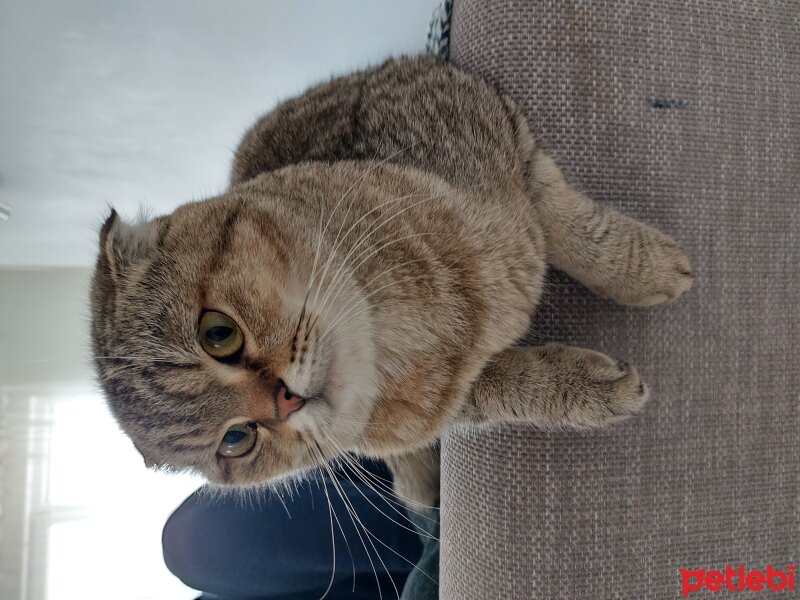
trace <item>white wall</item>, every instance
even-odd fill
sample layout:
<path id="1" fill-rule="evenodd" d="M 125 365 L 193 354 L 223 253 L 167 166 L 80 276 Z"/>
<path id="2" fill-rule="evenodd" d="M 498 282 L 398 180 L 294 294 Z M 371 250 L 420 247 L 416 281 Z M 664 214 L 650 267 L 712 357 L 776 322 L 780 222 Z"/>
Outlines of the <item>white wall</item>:
<path id="1" fill-rule="evenodd" d="M 93 380 L 89 356 L 89 325 L 88 292 L 90 271 L 86 269 L 42 269 L 29 271 L 0 270 L 0 387 L 17 385 L 88 384 Z"/>
<path id="2" fill-rule="evenodd" d="M 401 53 L 416 53 L 424 48 L 429 17 L 438 0 L 116 0 L 0 0 L 0 201 L 13 206 L 12 220 L 0 223 L 0 266 L 90 266 L 93 254 L 95 233 L 109 202 L 131 216 L 142 202 L 163 213 L 183 202 L 219 192 L 226 182 L 231 154 L 246 126 L 281 99 L 299 92 L 315 81 Z"/>

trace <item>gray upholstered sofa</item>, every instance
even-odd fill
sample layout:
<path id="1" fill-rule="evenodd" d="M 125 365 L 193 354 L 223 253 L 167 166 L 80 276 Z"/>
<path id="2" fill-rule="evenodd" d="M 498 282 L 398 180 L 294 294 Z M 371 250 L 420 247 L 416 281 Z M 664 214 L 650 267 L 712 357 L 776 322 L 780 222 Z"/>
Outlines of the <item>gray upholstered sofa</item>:
<path id="1" fill-rule="evenodd" d="M 441 599 L 675 598 L 681 595 L 681 569 L 783 566 L 800 562 L 800 110 L 800 4 L 796 1 L 627 0 L 623 2 L 575 0 L 455 0 L 449 55 L 455 63 L 490 80 L 521 103 L 541 142 L 583 191 L 670 233 L 690 250 L 697 278 L 693 290 L 674 305 L 647 310 L 621 307 L 594 297 L 560 273 L 553 273 L 544 305 L 535 319 L 532 343 L 554 340 L 595 348 L 637 364 L 652 389 L 652 400 L 641 417 L 610 431 L 590 434 L 544 433 L 514 425 L 477 433 L 455 428 L 443 439 Z M 744 592 L 735 597 L 764 597 L 764 593 Z M 691 597 L 720 597 L 705 590 Z"/>

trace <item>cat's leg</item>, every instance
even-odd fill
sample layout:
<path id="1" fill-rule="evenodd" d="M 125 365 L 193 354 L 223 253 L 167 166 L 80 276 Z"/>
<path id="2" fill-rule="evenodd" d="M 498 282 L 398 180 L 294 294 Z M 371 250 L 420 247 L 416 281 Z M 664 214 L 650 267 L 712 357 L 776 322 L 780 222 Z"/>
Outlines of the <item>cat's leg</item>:
<path id="1" fill-rule="evenodd" d="M 570 186 L 557 166 L 551 158 L 539 151 L 533 162 L 533 181 L 537 212 L 546 237 L 548 262 L 582 283 L 599 296 L 630 305 L 647 306 L 675 300 L 690 288 L 693 278 L 688 257 L 679 244 L 658 230 L 593 201 Z"/>
<path id="2" fill-rule="evenodd" d="M 544 428 L 571 428 L 584 429 L 602 427 L 625 419 L 639 412 L 648 398 L 648 390 L 641 381 L 635 368 L 595 351 L 556 344 L 542 346 L 510 348 L 497 354 L 483 371 L 474 384 L 459 420 L 468 422 L 509 421 L 528 422 Z"/>
<path id="3" fill-rule="evenodd" d="M 400 500 L 414 511 L 426 510 L 438 506 L 439 500 L 439 457 L 439 448 L 438 443 L 434 446 L 421 448 L 404 454 L 387 457 L 385 461 L 393 474 L 393 487 Z"/>

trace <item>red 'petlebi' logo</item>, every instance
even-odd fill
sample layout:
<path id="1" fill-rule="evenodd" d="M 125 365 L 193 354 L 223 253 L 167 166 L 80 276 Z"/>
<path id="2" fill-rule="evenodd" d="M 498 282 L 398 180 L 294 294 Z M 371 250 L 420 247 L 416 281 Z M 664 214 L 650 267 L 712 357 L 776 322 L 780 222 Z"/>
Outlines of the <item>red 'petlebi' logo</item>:
<path id="1" fill-rule="evenodd" d="M 682 581 L 682 596 L 687 597 L 693 592 L 699 591 L 704 588 L 712 592 L 723 591 L 737 592 L 742 591 L 795 591 L 795 581 L 796 569 L 795 565 L 787 565 L 785 570 L 776 569 L 771 565 L 767 566 L 766 571 L 756 570 L 748 571 L 742 564 L 736 569 L 727 564 L 724 571 L 699 569 L 694 570 L 680 569 Z"/>

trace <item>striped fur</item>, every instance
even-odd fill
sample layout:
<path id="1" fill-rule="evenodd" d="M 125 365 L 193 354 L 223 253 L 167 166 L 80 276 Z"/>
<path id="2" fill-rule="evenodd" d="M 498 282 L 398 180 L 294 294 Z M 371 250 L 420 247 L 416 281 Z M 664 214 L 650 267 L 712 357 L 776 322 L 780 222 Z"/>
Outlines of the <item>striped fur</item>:
<path id="1" fill-rule="evenodd" d="M 397 456 L 430 446 L 450 422 L 520 419 L 546 426 L 596 427 L 612 423 L 639 411 L 648 395 L 634 368 L 590 351 L 564 347 L 514 349 L 539 301 L 548 261 L 602 295 L 627 304 L 645 305 L 674 300 L 692 284 L 686 253 L 666 235 L 593 202 L 570 187 L 554 163 L 542 152 L 516 106 L 488 85 L 432 58 L 401 59 L 325 83 L 282 105 L 258 121 L 242 140 L 233 164 L 231 188 L 220 196 L 180 207 L 173 213 L 130 229 L 113 212 L 102 229 L 92 296 L 92 329 L 98 376 L 116 417 L 149 464 L 194 469 L 217 483 L 242 486 L 261 482 L 349 450 L 375 456 Z M 197 332 L 199 316 L 205 308 L 223 312 L 240 324 L 245 336 L 244 356 L 236 365 L 217 362 L 201 350 Z M 239 420 L 258 423 L 258 441 L 252 453 L 238 459 L 221 458 L 215 450 L 228 425 Z M 309 401 L 285 421 L 278 418 L 275 396 L 279 379 Z"/>

